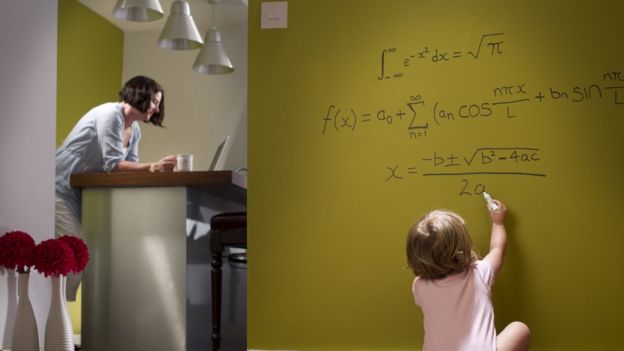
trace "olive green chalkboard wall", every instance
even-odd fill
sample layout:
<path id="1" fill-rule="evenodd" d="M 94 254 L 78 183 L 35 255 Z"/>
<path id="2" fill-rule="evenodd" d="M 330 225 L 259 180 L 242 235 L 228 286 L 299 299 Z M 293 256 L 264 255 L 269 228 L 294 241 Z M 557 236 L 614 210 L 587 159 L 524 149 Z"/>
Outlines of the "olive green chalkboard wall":
<path id="1" fill-rule="evenodd" d="M 119 100 L 118 93 L 122 86 L 124 32 L 77 0 L 59 0 L 58 38 L 57 101 L 57 145 L 61 144 L 79 119 L 90 109 L 102 103 Z"/>
<path id="2" fill-rule="evenodd" d="M 261 1 L 251 0 L 249 6 L 249 246 L 248 336 L 249 348 L 314 350 L 421 349 L 423 334 L 421 313 L 409 293 L 413 274 L 405 268 L 404 242 L 407 230 L 424 212 L 437 208 L 451 209 L 463 215 L 480 254 L 487 254 L 490 224 L 481 192 L 486 191 L 509 206 L 507 262 L 493 290 L 497 329 L 516 319 L 532 327 L 535 350 L 621 350 L 624 280 L 622 214 L 624 155 L 624 3 L 611 1 L 440 1 L 297 0 L 288 2 L 288 29 L 260 29 Z"/>

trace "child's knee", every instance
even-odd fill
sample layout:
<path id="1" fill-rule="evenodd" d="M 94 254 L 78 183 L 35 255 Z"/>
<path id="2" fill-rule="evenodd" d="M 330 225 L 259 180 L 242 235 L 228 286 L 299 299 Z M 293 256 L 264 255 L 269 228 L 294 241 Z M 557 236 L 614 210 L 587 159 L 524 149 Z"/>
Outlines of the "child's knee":
<path id="1" fill-rule="evenodd" d="M 519 339 L 520 344 L 528 348 L 529 345 L 531 340 L 531 333 L 530 328 L 524 323 L 519 321 L 515 321 L 509 324 L 509 326 L 512 331 L 513 329 L 514 334 L 516 334 L 518 339 Z"/>
<path id="2" fill-rule="evenodd" d="M 501 351 L 524 351 L 529 349 L 531 338 L 531 332 L 527 325 L 522 322 L 516 321 L 509 324 L 497 337 L 497 349 Z"/>
<path id="3" fill-rule="evenodd" d="M 515 330 L 515 331 L 519 333 L 528 335 L 530 338 L 531 333 L 530 328 L 524 323 L 519 321 L 515 321 L 511 323 L 508 325 Z"/>

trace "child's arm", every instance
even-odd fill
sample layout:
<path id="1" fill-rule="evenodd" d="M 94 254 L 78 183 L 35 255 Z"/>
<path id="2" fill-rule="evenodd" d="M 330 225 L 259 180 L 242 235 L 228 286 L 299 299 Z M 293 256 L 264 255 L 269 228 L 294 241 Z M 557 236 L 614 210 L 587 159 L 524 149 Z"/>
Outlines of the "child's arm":
<path id="1" fill-rule="evenodd" d="M 497 200 L 493 200 L 498 206 L 498 210 L 493 211 L 488 207 L 489 212 L 492 220 L 492 229 L 489 253 L 485 256 L 484 260 L 489 262 L 496 277 L 502 268 L 504 260 L 507 236 L 504 221 L 506 216 L 507 210 L 506 206 L 501 202 Z"/>

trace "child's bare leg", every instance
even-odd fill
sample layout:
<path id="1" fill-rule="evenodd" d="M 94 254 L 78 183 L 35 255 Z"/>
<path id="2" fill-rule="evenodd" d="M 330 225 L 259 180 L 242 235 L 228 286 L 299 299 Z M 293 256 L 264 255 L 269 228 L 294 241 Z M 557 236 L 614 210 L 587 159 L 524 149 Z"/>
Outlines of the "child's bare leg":
<path id="1" fill-rule="evenodd" d="M 497 351 L 525 351 L 529 349 L 531 334 L 527 325 L 521 322 L 512 322 L 502 331 L 497 336 Z"/>

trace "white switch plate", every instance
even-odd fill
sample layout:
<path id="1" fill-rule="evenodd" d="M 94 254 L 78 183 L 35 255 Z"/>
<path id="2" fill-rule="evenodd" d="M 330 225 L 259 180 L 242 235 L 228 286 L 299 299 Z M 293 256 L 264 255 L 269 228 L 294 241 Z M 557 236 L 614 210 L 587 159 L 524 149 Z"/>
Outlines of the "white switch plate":
<path id="1" fill-rule="evenodd" d="M 288 1 L 280 1 L 276 2 L 261 2 L 261 29 L 274 28 L 287 28 L 287 17 Z"/>

